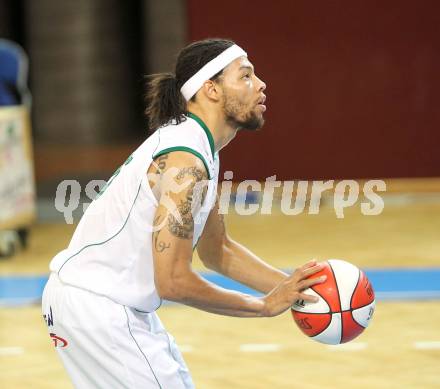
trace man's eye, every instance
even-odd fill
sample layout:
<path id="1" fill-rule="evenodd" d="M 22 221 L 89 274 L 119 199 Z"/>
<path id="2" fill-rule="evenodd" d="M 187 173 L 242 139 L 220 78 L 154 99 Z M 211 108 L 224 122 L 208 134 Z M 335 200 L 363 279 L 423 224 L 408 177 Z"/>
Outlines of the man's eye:
<path id="1" fill-rule="evenodd" d="M 250 74 L 246 74 L 242 77 L 244 78 L 248 78 L 247 79 L 251 77 Z"/>

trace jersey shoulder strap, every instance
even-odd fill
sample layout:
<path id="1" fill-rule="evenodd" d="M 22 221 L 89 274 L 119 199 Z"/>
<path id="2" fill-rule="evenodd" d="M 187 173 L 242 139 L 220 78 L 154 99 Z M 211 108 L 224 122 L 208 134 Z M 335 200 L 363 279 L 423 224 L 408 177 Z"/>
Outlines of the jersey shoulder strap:
<path id="1" fill-rule="evenodd" d="M 210 179 L 215 176 L 214 143 L 212 135 L 210 131 L 203 121 L 194 114 L 189 113 L 185 121 L 178 124 L 169 124 L 157 130 L 157 135 L 158 143 L 153 152 L 152 160 L 162 155 L 175 151 L 183 151 L 191 153 L 200 159 L 203 163 Z"/>

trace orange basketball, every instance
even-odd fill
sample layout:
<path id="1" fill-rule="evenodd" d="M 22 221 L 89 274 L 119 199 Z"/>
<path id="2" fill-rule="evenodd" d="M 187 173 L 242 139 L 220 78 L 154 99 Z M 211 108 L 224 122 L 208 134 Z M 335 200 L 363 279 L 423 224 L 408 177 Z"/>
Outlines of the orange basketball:
<path id="1" fill-rule="evenodd" d="M 371 284 L 363 271 L 347 261 L 335 259 L 329 259 L 325 264 L 325 268 L 311 277 L 317 277 L 325 274 L 327 278 L 324 283 L 315 285 L 303 292 L 320 298 L 317 303 L 309 303 L 302 300 L 296 301 L 291 309 L 293 318 L 302 332 L 316 341 L 327 344 L 338 344 L 348 342 L 359 336 L 370 323 L 375 307 L 375 295 Z"/>

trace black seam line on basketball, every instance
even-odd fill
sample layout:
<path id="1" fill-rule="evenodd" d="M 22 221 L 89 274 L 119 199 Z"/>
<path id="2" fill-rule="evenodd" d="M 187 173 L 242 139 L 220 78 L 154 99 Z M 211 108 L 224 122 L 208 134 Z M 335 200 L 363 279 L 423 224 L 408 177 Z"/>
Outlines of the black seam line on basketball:
<path id="1" fill-rule="evenodd" d="M 361 272 L 358 268 L 358 278 L 356 284 L 356 285 L 350 298 L 350 310 L 352 306 L 353 299 L 355 292 L 356 291 L 360 281 L 361 277 Z M 342 307 L 341 308 L 342 310 Z"/>
<path id="2" fill-rule="evenodd" d="M 334 278 L 336 289 L 338 294 L 338 298 L 340 306 L 340 310 L 342 311 L 342 306 L 340 294 L 337 281 L 335 274 L 331 265 L 331 263 L 329 263 L 329 266 L 332 272 Z M 342 341 L 343 335 L 343 326 L 342 313 L 340 313 L 341 315 L 341 328 L 340 339 L 339 343 L 343 342 Z"/>
<path id="3" fill-rule="evenodd" d="M 127 324 L 129 332 L 137 347 L 145 359 L 160 389 L 163 389 L 151 365 L 148 359 L 145 354 L 142 350 L 131 331 L 129 317 L 125 306 L 123 306 L 127 319 Z"/>
<path id="4" fill-rule="evenodd" d="M 297 311 L 292 308 L 293 311 L 304 314 L 311 314 L 330 315 L 330 319 L 328 323 L 325 328 L 320 331 L 319 333 L 312 336 L 308 336 L 311 338 L 317 336 L 325 331 L 330 325 L 332 321 L 332 316 L 334 312 L 331 311 L 330 306 L 327 301 L 323 298 L 323 296 L 319 293 L 312 287 L 309 287 L 325 301 L 329 308 L 329 312 L 318 313 L 312 312 L 307 312 Z"/>
<path id="5" fill-rule="evenodd" d="M 357 321 L 353 315 L 353 311 L 366 307 L 370 305 L 374 302 L 374 300 L 368 304 L 364 305 L 354 309 L 350 309 L 349 312 L 350 312 L 354 322 L 365 329 L 368 327 L 362 325 L 362 324 Z"/>
<path id="6" fill-rule="evenodd" d="M 331 314 L 332 312 L 330 308 L 330 306 L 323 296 L 319 293 L 312 287 L 310 287 L 314 292 L 320 296 L 322 300 L 326 302 L 326 303 L 329 308 L 329 312 L 321 312 L 316 314 L 322 314 L 329 313 Z M 294 305 L 292 305 L 291 309 L 296 312 L 305 313 L 307 312 L 305 312 L 296 310 L 295 308 L 294 310 Z M 309 313 L 308 311 L 307 313 Z"/>
<path id="7" fill-rule="evenodd" d="M 331 308 L 329 304 L 323 296 L 317 291 L 313 288 L 313 285 L 311 288 L 314 292 L 320 296 L 323 301 L 325 301 L 329 309 L 329 313 L 332 313 Z"/>
<path id="8" fill-rule="evenodd" d="M 346 310 L 342 310 L 333 312 L 334 311 L 329 310 L 329 312 L 306 312 L 298 310 L 297 311 L 294 307 L 294 305 L 292 305 L 291 309 L 295 312 L 313 314 L 318 314 L 337 313 L 348 312 L 352 312 L 355 310 L 357 310 L 365 307 L 372 304 L 374 302 L 374 298 L 373 301 L 370 302 L 364 305 L 360 306 L 356 308 L 351 308 L 351 302 L 350 305 L 350 309 Z M 329 305 L 323 296 L 314 289 L 314 287 L 310 287 L 310 289 L 311 289 L 317 294 L 326 302 L 330 310 L 330 306 Z"/>
<path id="9" fill-rule="evenodd" d="M 360 306 L 356 308 L 351 308 L 348 310 L 346 311 L 352 311 L 350 312 L 366 307 L 370 305 L 374 302 L 374 300 L 369 303 L 361 306 Z"/>
<path id="10" fill-rule="evenodd" d="M 335 313 L 342 313 L 340 312 L 311 312 L 295 311 L 294 309 L 294 312 L 303 314 L 318 315 L 331 315 Z"/>
<path id="11" fill-rule="evenodd" d="M 311 337 L 315 337 L 323 333 L 330 325 L 333 319 L 333 314 L 331 313 L 325 313 L 325 315 L 329 315 L 330 317 L 330 319 L 327 325 L 318 333 L 312 336 L 308 336 Z"/>
<path id="12" fill-rule="evenodd" d="M 195 150 L 189 147 L 183 146 L 173 146 L 175 147 L 170 147 L 162 150 L 153 156 L 153 160 L 163 155 L 171 152 L 178 151 L 187 152 L 192 154 L 202 161 L 207 172 L 208 178 L 210 181 L 213 178 L 210 171 L 209 166 L 202 154 Z"/>
<path id="13" fill-rule="evenodd" d="M 138 188 L 137 193 L 130 208 L 129 212 L 125 221 L 121 228 L 114 235 L 102 242 L 94 243 L 87 245 L 83 247 L 77 252 L 71 256 L 63 263 L 58 271 L 58 275 L 60 275 L 60 273 L 65 264 L 84 250 L 89 247 L 102 245 L 108 242 L 117 236 L 125 227 L 128 221 L 139 194 L 141 188 L 142 180 Z"/>
<path id="14" fill-rule="evenodd" d="M 358 271 L 358 277 L 356 285 L 350 298 L 350 311 L 349 309 L 350 315 L 351 317 L 354 322 L 364 328 L 367 328 L 365 327 L 364 327 L 359 323 L 357 321 L 354 317 L 353 315 L 352 306 L 353 298 L 359 284 L 361 277 L 361 272 L 359 268 Z M 342 311 L 342 306 L 341 309 Z M 342 323 L 342 320 L 341 321 Z"/>
<path id="15" fill-rule="evenodd" d="M 368 328 L 366 327 L 365 327 L 356 320 L 353 315 L 353 311 L 351 310 L 347 311 L 343 311 L 345 312 L 349 312 L 352 319 L 355 324 L 356 324 L 364 329 Z"/>
<path id="16" fill-rule="evenodd" d="M 295 312 L 305 314 L 319 315 L 328 314 L 341 313 L 348 312 L 352 312 L 359 309 L 366 307 L 373 303 L 370 303 L 357 308 L 345 310 L 325 312 L 309 312 L 299 311 L 293 308 L 293 305 L 291 309 Z"/>

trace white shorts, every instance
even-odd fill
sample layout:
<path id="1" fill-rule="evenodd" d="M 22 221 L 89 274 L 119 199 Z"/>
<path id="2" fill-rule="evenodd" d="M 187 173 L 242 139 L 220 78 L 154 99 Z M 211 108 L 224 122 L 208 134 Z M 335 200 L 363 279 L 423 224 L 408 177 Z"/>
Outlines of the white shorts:
<path id="1" fill-rule="evenodd" d="M 52 273 L 44 290 L 42 302 L 43 316 L 46 322 L 51 339 L 75 387 L 82 389 L 157 388 L 168 389 L 188 389 L 194 387 L 189 371 L 171 335 L 167 333 L 156 313 L 143 313 L 136 310 L 116 303 L 106 297 L 97 295 L 85 290 L 63 284 L 56 274 Z"/>

